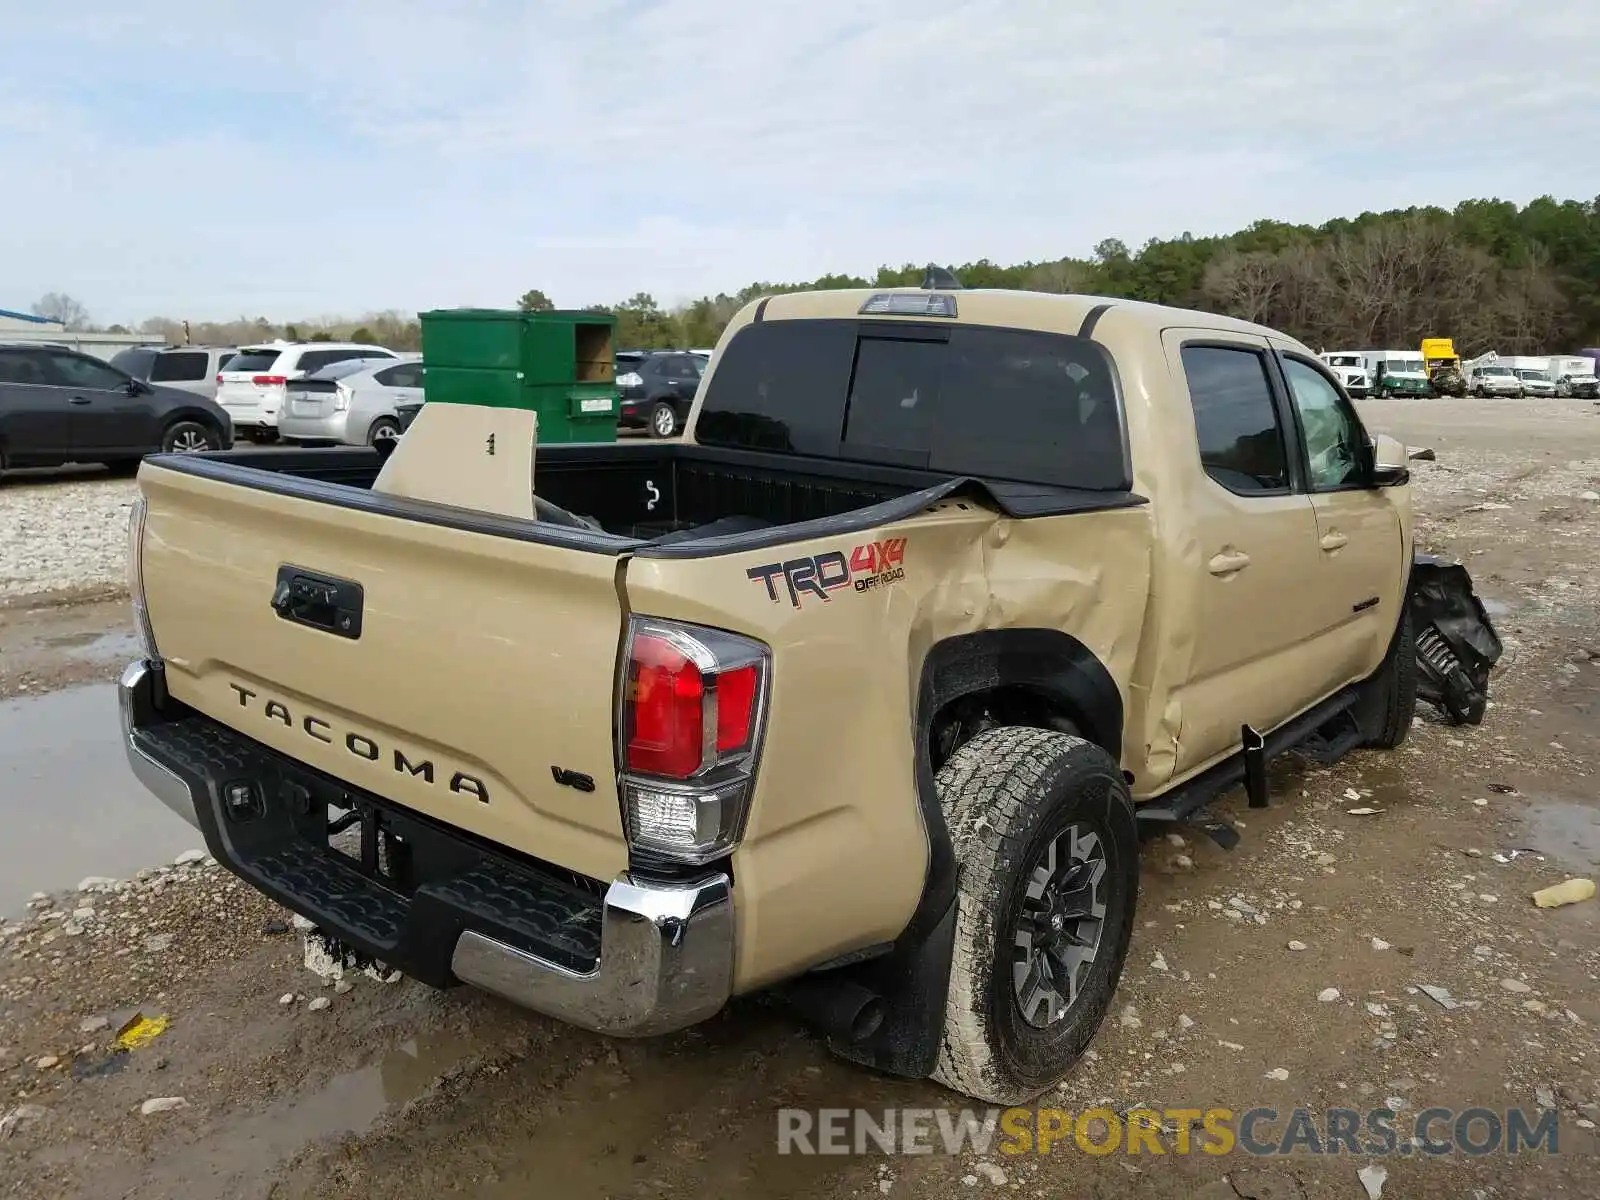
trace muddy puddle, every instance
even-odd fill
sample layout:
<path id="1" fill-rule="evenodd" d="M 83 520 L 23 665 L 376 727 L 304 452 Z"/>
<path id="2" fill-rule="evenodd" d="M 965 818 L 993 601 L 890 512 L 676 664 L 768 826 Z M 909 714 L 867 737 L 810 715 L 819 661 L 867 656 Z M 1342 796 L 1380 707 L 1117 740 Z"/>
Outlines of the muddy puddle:
<path id="1" fill-rule="evenodd" d="M 412 1037 L 359 1068 L 335 1075 L 317 1087 L 285 1094 L 258 1112 L 223 1124 L 197 1142 L 165 1158 L 151 1182 L 171 1193 L 195 1200 L 236 1196 L 315 1141 L 367 1134 L 388 1114 L 396 1113 L 425 1094 L 483 1048 L 464 1035 L 441 1030 Z"/>
<path id="2" fill-rule="evenodd" d="M 7 832 L 0 840 L 0 914 L 17 915 L 33 892 L 71 888 L 88 875 L 124 877 L 201 844 L 201 836 L 149 795 L 131 775 L 122 748 L 115 687 L 99 684 L 0 702 L 0 821 Z"/>
<path id="3" fill-rule="evenodd" d="M 1530 795 L 1528 807 L 1517 822 L 1516 845 L 1543 854 L 1573 873 L 1592 874 L 1600 865 L 1600 802 L 1585 803 L 1568 799 L 1541 795 Z"/>

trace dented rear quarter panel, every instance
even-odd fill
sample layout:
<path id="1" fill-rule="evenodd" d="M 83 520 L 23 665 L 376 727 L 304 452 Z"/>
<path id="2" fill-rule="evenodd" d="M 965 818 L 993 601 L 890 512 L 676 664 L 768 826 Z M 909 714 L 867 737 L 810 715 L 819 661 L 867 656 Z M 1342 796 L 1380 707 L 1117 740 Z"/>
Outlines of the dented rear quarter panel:
<path id="1" fill-rule="evenodd" d="M 634 557 L 626 566 L 626 598 L 633 613 L 707 624 L 758 638 L 772 648 L 773 677 L 769 722 L 745 836 L 734 858 L 738 989 L 759 988 L 841 954 L 898 937 L 916 908 L 927 876 L 930 844 L 917 801 L 915 703 L 924 662 L 932 647 L 951 636 L 983 630 L 1030 626 L 1070 630 L 1103 661 L 1119 682 L 1128 678 L 1138 646 L 1149 583 L 1150 514 L 1145 507 L 1027 520 L 1011 520 L 972 499 L 947 499 L 918 516 L 860 533 L 807 538 L 769 549 L 696 559 Z M 857 591 L 858 570 L 825 600 L 802 593 L 792 598 L 779 576 L 773 596 L 762 579 L 775 564 L 833 553 L 861 563 L 864 548 L 904 538 L 902 577 Z"/>

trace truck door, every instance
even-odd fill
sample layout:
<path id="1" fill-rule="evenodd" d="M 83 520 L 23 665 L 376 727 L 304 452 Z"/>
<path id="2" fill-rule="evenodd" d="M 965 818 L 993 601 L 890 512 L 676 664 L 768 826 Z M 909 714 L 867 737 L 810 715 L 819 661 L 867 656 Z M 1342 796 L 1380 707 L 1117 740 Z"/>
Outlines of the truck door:
<path id="1" fill-rule="evenodd" d="M 1369 484 L 1370 452 L 1367 433 L 1352 405 L 1314 361 L 1293 351 L 1281 350 L 1279 358 L 1295 412 L 1296 436 L 1317 526 L 1317 566 L 1305 599 L 1315 617 L 1317 644 L 1312 654 L 1325 665 L 1331 686 L 1341 686 L 1369 675 L 1380 664 L 1396 626 L 1405 586 L 1406 554 L 1400 518 L 1389 489 L 1375 488 Z"/>
<path id="2" fill-rule="evenodd" d="M 1163 337 L 1174 378 L 1183 381 L 1192 408 L 1196 450 L 1179 441 L 1170 466 L 1174 494 L 1165 498 L 1185 532 L 1178 571 L 1166 602 L 1188 627 L 1175 654 L 1187 649 L 1188 663 L 1173 666 L 1178 723 L 1175 775 L 1186 775 L 1239 748 L 1241 724 L 1268 731 L 1317 700 L 1317 666 L 1302 655 L 1310 625 L 1301 604 L 1317 562 L 1316 525 L 1310 498 L 1297 488 L 1291 461 L 1293 428 L 1266 338 L 1208 330 L 1168 330 Z"/>

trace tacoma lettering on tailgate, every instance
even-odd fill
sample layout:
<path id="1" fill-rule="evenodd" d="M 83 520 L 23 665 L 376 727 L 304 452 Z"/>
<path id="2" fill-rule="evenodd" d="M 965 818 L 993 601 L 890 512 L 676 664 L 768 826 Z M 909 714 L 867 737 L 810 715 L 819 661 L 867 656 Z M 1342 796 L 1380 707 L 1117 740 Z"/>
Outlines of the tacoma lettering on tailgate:
<path id="1" fill-rule="evenodd" d="M 763 583 L 770 600 L 777 604 L 780 598 L 777 582 L 781 578 L 791 606 L 799 609 L 807 595 L 827 602 L 832 598 L 830 593 L 848 585 L 860 593 L 904 579 L 903 557 L 907 538 L 900 537 L 858 545 L 848 554 L 837 551 L 754 567 L 747 570 L 747 578 Z"/>
<path id="2" fill-rule="evenodd" d="M 400 748 L 391 748 L 386 752 L 374 738 L 361 732 L 339 730 L 327 719 L 308 713 L 293 714 L 285 702 L 275 699 L 263 699 L 257 692 L 231 682 L 228 686 L 236 693 L 240 706 L 259 714 L 263 719 L 280 723 L 286 728 L 299 730 L 306 736 L 328 745 L 342 745 L 348 753 L 366 762 L 390 761 L 395 772 L 422 780 L 431 785 L 444 778 L 444 770 L 436 770 L 433 760 L 425 758 L 413 761 Z M 475 798 L 482 803 L 489 804 L 489 790 L 481 778 L 456 770 L 451 772 L 447 786 L 450 792 Z"/>

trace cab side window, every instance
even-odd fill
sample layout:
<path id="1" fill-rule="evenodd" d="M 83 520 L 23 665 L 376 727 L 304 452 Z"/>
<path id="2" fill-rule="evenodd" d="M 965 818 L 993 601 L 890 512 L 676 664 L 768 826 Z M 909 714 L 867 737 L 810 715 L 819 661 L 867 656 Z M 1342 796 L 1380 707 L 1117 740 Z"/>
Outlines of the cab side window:
<path id="1" fill-rule="evenodd" d="M 1309 469 L 1309 483 L 1312 491 L 1328 491 L 1363 484 L 1367 474 L 1367 440 L 1365 431 L 1350 403 L 1328 378 L 1305 361 L 1285 356 L 1282 361 L 1292 400 L 1298 413 Z"/>
<path id="2" fill-rule="evenodd" d="M 1188 346 L 1181 348 L 1181 359 L 1188 385 L 1202 464 L 1210 478 L 1237 495 L 1285 493 L 1290 485 L 1286 444 L 1273 399 L 1265 351 L 1248 347 Z"/>

